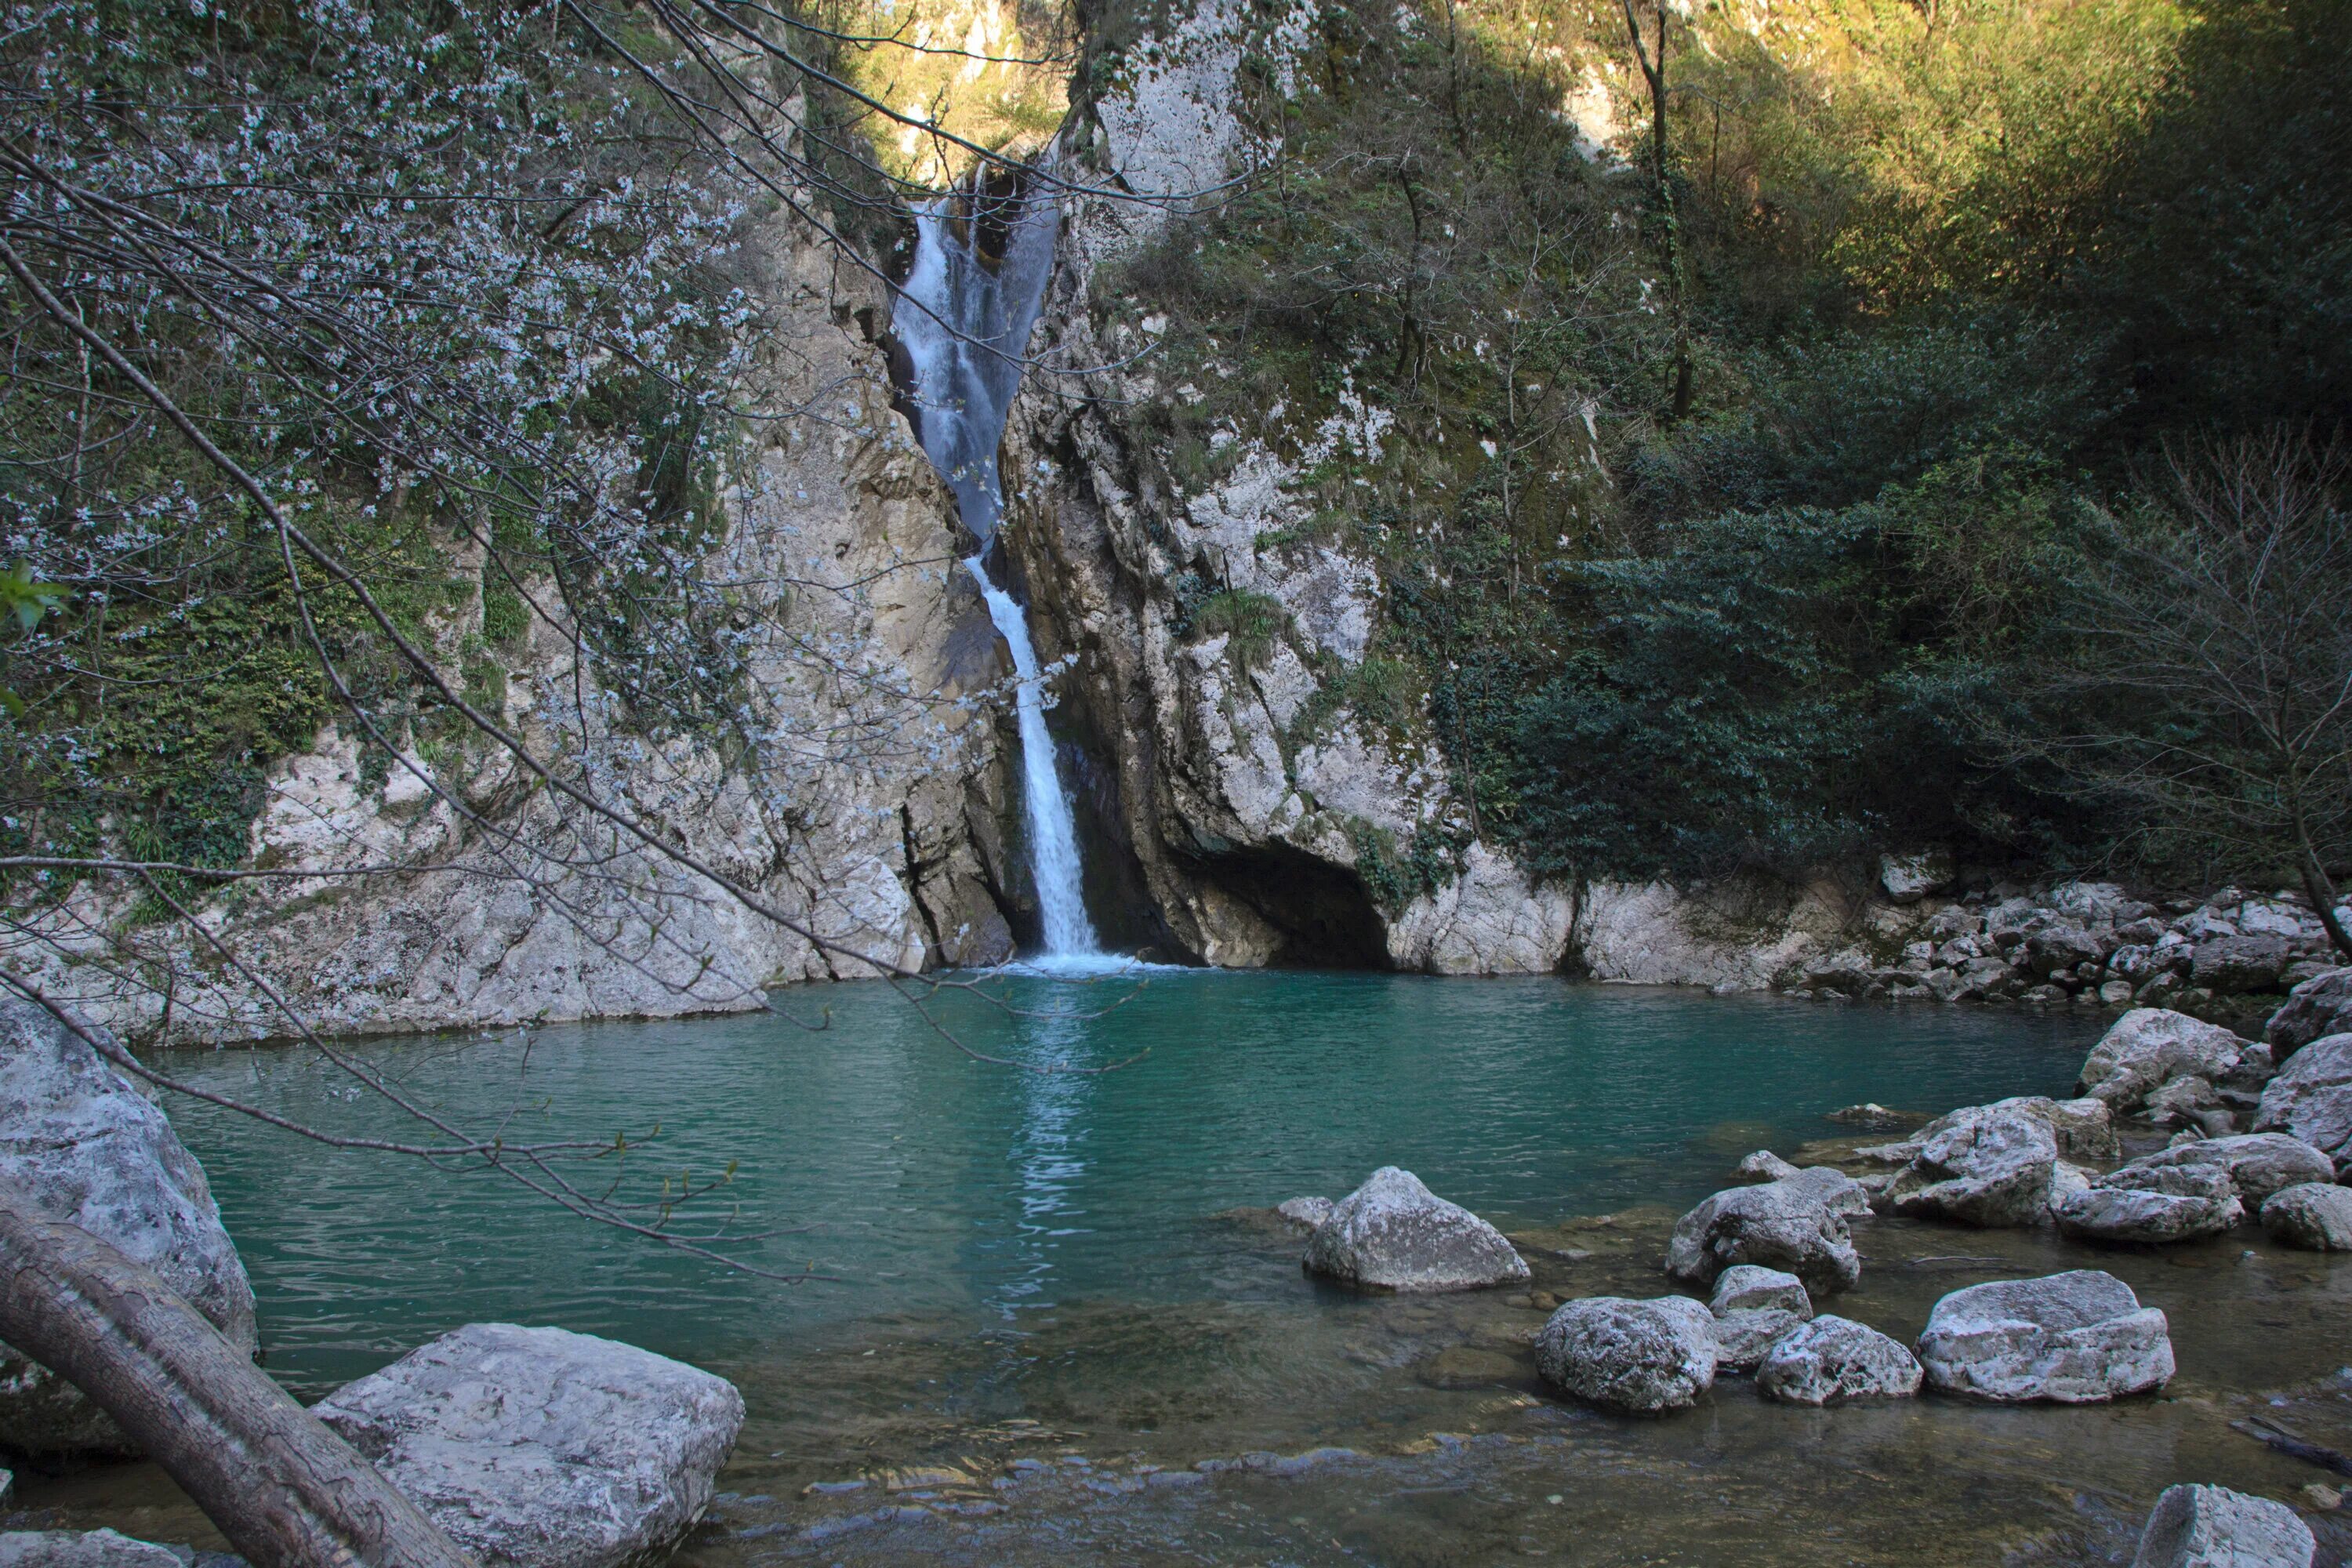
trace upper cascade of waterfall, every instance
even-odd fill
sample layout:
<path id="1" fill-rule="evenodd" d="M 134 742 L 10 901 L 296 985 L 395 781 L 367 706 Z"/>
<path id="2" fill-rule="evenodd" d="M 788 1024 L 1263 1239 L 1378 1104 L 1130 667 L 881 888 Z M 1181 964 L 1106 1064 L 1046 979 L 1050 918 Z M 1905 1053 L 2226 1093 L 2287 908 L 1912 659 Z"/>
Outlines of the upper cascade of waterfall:
<path id="1" fill-rule="evenodd" d="M 994 536 L 1003 508 L 997 452 L 1007 416 L 1025 368 L 1026 347 L 1052 268 L 1059 214 L 1053 197 L 977 180 L 968 191 L 923 202 L 913 209 L 919 233 L 914 261 L 893 305 L 891 330 L 907 358 L 912 419 L 922 448 L 955 494 L 962 521 L 985 551 Z"/>

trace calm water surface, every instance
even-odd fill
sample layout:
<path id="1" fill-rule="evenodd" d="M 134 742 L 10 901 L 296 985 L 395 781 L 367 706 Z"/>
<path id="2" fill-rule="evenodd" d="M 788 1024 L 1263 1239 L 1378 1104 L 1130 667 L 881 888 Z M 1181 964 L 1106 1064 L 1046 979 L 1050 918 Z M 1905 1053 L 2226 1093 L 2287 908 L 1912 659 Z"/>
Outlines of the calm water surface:
<path id="1" fill-rule="evenodd" d="M 476 1131 L 503 1122 L 508 1139 L 627 1136 L 630 1151 L 577 1173 L 583 1185 L 646 1198 L 736 1167 L 722 1202 L 747 1262 L 822 1277 L 790 1285 L 723 1270 L 563 1216 L 506 1182 L 304 1145 L 202 1104 L 174 1104 L 256 1282 L 270 1371 L 310 1397 L 470 1320 L 551 1323 L 639 1343 L 734 1377 L 751 1407 L 744 1438 L 688 1562 L 950 1563 L 2093 1563 L 2127 1560 L 2137 1519 L 2166 1483 L 2212 1479 L 2291 1499 L 2318 1475 L 2230 1431 L 2247 1403 L 2352 1447 L 2352 1267 L 2271 1249 L 2252 1231 L 2191 1248 L 2088 1256 L 2046 1235 L 1862 1225 L 1865 1282 L 1835 1308 L 1908 1339 L 1937 1295 L 1975 1280 L 2076 1266 L 2111 1267 L 2173 1316 L 2183 1373 L 2166 1399 L 2083 1410 L 1992 1410 L 1932 1399 L 1824 1413 L 1768 1405 L 1735 1379 L 1694 1413 L 1635 1423 L 1561 1405 L 1535 1379 L 1527 1342 L 1557 1296 L 1661 1293 L 1664 1231 L 1745 1152 L 1838 1134 L 1824 1112 L 1863 1100 L 1930 1111 L 2015 1093 L 2064 1093 L 2102 1021 L 1972 1009 L 1843 1007 L 1528 981 L 1176 973 L 1087 985 L 1030 978 L 934 998 L 929 1011 L 978 1062 L 881 984 L 782 994 L 802 1024 L 760 1016 L 368 1043 L 364 1049 L 417 1100 Z M 1535 1290 L 1431 1300 L 1354 1296 L 1301 1276 L 1297 1241 L 1263 1211 L 1288 1195 L 1343 1192 L 1391 1162 L 1509 1231 L 1535 1267 Z M 302 1052 L 174 1053 L 172 1070 L 276 1110 L 354 1131 L 394 1135 L 400 1124 Z M 184 1505 L 134 1470 L 58 1483 L 44 1498 L 65 1515 L 194 1540 Z M 2314 1516 L 2330 1550 L 2352 1550 L 2329 1516 Z"/>

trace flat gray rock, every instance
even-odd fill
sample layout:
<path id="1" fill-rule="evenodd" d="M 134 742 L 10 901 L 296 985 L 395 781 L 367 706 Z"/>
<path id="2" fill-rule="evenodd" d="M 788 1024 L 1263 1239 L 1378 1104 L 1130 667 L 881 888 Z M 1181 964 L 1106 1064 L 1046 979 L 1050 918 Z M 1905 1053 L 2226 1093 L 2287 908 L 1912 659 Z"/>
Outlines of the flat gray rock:
<path id="1" fill-rule="evenodd" d="M 1308 1270 L 1362 1287 L 1404 1292 L 1436 1292 L 1479 1289 L 1528 1280 L 1528 1265 L 1499 1232 L 1468 1210 L 1435 1196 L 1412 1173 L 1390 1165 L 1375 1172 L 1361 1186 L 1334 1205 L 1330 1215 L 1309 1235 L 1303 1261 Z"/>
<path id="2" fill-rule="evenodd" d="M 2253 1133 L 2198 1140 L 2137 1158 L 2112 1173 L 2105 1179 L 2116 1185 L 2126 1172 L 2170 1167 L 2211 1166 L 2225 1172 L 2247 1210 L 2257 1212 L 2272 1194 L 2292 1185 L 2335 1180 L 2333 1163 L 2313 1146 L 2284 1133 Z"/>
<path id="3" fill-rule="evenodd" d="M 1785 1270 L 1797 1276 L 1811 1294 L 1828 1294 L 1849 1287 L 1860 1279 L 1860 1258 L 1853 1244 L 1847 1216 L 1868 1210 L 1868 1195 L 1854 1180 L 1827 1167 L 1812 1167 L 1778 1181 L 1720 1192 L 1703 1201 L 1678 1222 L 1670 1242 L 1666 1266 L 1669 1275 L 1697 1286 L 1711 1287 L 1723 1269 L 1744 1263 Z"/>
<path id="4" fill-rule="evenodd" d="M 1758 1388 L 1768 1397 L 1782 1402 L 1820 1406 L 1871 1397 L 1901 1397 L 1917 1394 L 1924 1377 L 1919 1363 L 1906 1347 L 1867 1325 L 1835 1315 L 1822 1315 L 1791 1329 L 1773 1342 L 1757 1371 Z"/>
<path id="5" fill-rule="evenodd" d="M 2102 1176 L 2053 1205 L 2052 1214 L 2061 1230 L 2077 1238 L 2116 1243 L 2164 1244 L 2221 1233 L 2242 1220 L 2244 1210 L 2227 1171 L 2215 1164 L 2143 1166 L 2134 1164 Z"/>
<path id="6" fill-rule="evenodd" d="M 1783 1307 L 1758 1307 L 1714 1314 L 1717 1367 L 1719 1373 L 1746 1373 L 1757 1369 L 1778 1339 L 1808 1321 L 1810 1314 L 1802 1316 Z"/>
<path id="7" fill-rule="evenodd" d="M 2176 1371 L 2167 1321 L 2159 1310 L 2141 1307 L 2126 1283 L 2100 1270 L 2076 1270 L 2042 1278 L 1986 1283 L 1950 1293 L 1937 1301 L 1916 1346 L 1927 1384 L 1942 1391 L 2004 1403 L 2044 1401 L 2069 1404 L 2100 1402 L 2162 1386 Z"/>
<path id="8" fill-rule="evenodd" d="M 2243 935 L 2220 938 L 2196 945 L 2192 957 L 2192 983 L 2217 994 L 2236 994 L 2276 990 L 2290 959 L 2289 943 L 2278 935 Z"/>
<path id="9" fill-rule="evenodd" d="M 1802 1320 L 1811 1318 L 1814 1310 L 1801 1279 L 1786 1271 L 1752 1265 L 1738 1265 L 1723 1270 L 1716 1281 L 1710 1309 L 1718 1317 L 1737 1310 L 1776 1308 L 1787 1310 Z"/>
<path id="10" fill-rule="evenodd" d="M 2209 1485 L 2175 1485 L 2162 1493 L 2145 1527 L 2132 1568 L 2311 1568 L 2317 1546 L 2313 1533 L 2293 1510 L 2281 1503 Z"/>
<path id="11" fill-rule="evenodd" d="M 1984 1227 L 2024 1226 L 2040 1223 L 2046 1210 L 2059 1148 L 2052 1123 L 2019 1104 L 2002 1103 L 1957 1110 L 1922 1132 L 1910 1163 L 1895 1174 L 1882 1205 L 1904 1216 L 1943 1219 Z"/>
<path id="12" fill-rule="evenodd" d="M 742 1421 L 743 1403 L 731 1384 L 700 1370 L 629 1345 L 551 1328 L 473 1323 L 434 1341 L 383 1371 L 346 1385 L 314 1409 L 485 1568 L 612 1568 L 666 1552 L 700 1519 Z"/>
<path id="13" fill-rule="evenodd" d="M 2338 1178 L 2352 1173 L 2352 1032 L 2320 1037 L 2294 1053 L 2263 1089 L 2252 1124 L 2254 1132 L 2284 1132 L 2316 1148 L 2330 1158 Z"/>
<path id="14" fill-rule="evenodd" d="M 2352 1251 L 2352 1190 L 2326 1182 L 2291 1186 L 2273 1194 L 2263 1205 L 2259 1215 L 2265 1230 L 2283 1245 L 2314 1251 Z"/>
<path id="15" fill-rule="evenodd" d="M 2312 977 L 2293 987 L 2287 1003 L 2272 1015 L 2265 1026 L 2264 1038 L 2282 1063 L 2310 1042 L 2334 1034 L 2352 1032 L 2352 967 L 2338 967 Z"/>
<path id="16" fill-rule="evenodd" d="M 2175 1078 L 2195 1076 L 2217 1084 L 2238 1069 L 2247 1043 L 2227 1029 L 2168 1009 L 2136 1007 L 2120 1017 L 2091 1051 L 2081 1072 L 2080 1092 L 2105 1102 L 2118 1115 L 2135 1115 L 2143 1110 L 2149 1095 Z"/>
<path id="17" fill-rule="evenodd" d="M 1684 1297 L 1650 1299 L 1591 1298 L 1567 1302 L 1556 1310 L 1536 1340 L 1537 1367 L 1545 1379 L 1579 1399 L 1624 1413 L 1650 1415 L 1691 1405 L 1712 1386 L 1717 1366 L 1714 1321 L 1706 1307 Z"/>
<path id="18" fill-rule="evenodd" d="M 194 1554 L 121 1535 L 110 1528 L 89 1531 L 62 1531 L 0 1532 L 0 1568 L 185 1568 Z"/>
<path id="19" fill-rule="evenodd" d="M 47 1011 L 28 1002 L 0 1001 L 0 1173 L 32 1194 L 52 1218 L 79 1226 L 156 1272 L 241 1351 L 251 1354 L 257 1344 L 253 1292 L 198 1163 L 176 1137 L 163 1112 Z M 112 1421 L 69 1384 L 0 1343 L 0 1431 L 22 1453 L 132 1452 L 132 1447 Z"/>

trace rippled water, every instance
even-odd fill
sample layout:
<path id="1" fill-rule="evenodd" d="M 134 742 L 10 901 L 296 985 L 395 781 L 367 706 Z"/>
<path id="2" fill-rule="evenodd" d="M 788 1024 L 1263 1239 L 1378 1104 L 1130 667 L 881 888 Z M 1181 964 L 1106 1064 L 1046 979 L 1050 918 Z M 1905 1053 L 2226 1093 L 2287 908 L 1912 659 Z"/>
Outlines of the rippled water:
<path id="1" fill-rule="evenodd" d="M 2255 1232 L 2180 1250 L 2085 1255 L 2047 1235 L 1864 1225 L 1864 1285 L 1837 1308 L 1907 1338 L 1940 1293 L 1978 1279 L 2091 1264 L 2112 1268 L 2173 1315 L 2183 1372 L 2169 1398 L 2082 1411 L 1996 1411 L 1933 1399 L 1822 1414 L 1767 1405 L 1735 1380 L 1698 1411 L 1647 1423 L 1565 1406 L 1536 1381 L 1526 1342 L 1556 1296 L 1658 1293 L 1665 1228 L 1748 1151 L 1834 1134 L 1823 1112 L 1864 1099 L 1930 1111 L 2011 1093 L 2065 1091 L 2099 1023 L 1972 1009 L 1837 1007 L 1523 981 L 1160 973 L 1146 984 L 1014 979 L 930 1006 L 963 1047 L 1024 1064 L 1116 1070 L 1042 1072 L 972 1060 L 883 985 L 843 985 L 784 997 L 803 1020 L 732 1018 L 369 1044 L 410 1094 L 474 1125 L 514 1112 L 509 1138 L 630 1134 L 625 1192 L 737 1163 L 732 1204 L 754 1262 L 824 1276 L 792 1286 L 727 1272 L 559 1215 L 506 1184 L 304 1146 L 214 1109 L 175 1104 L 256 1280 L 271 1372 L 312 1394 L 468 1320 L 543 1321 L 624 1339 L 713 1368 L 743 1386 L 751 1414 L 721 1501 L 687 1554 L 701 1563 L 1471 1563 L 1533 1556 L 1582 1562 L 2124 1562 L 2138 1515 L 2172 1479 L 2220 1479 L 2285 1496 L 2321 1476 L 2231 1431 L 2247 1399 L 2351 1446 L 2352 1266 L 2269 1249 Z M 1511 1232 L 1535 1267 L 1535 1290 L 1430 1300 L 1357 1296 L 1310 1281 L 1265 1206 L 1299 1193 L 1340 1194 L 1379 1163 L 1398 1163 Z M 275 1110 L 359 1131 L 394 1126 L 331 1070 L 279 1050 L 173 1056 L 173 1069 Z M 192 1530 L 130 1471 L 58 1483 L 47 1500 L 68 1516 Z"/>

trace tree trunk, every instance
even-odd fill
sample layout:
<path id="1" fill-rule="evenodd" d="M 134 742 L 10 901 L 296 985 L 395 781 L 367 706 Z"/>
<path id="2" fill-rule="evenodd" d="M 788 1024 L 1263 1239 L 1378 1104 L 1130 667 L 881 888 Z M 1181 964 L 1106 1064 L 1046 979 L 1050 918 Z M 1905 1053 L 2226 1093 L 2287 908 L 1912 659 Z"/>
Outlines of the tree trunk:
<path id="1" fill-rule="evenodd" d="M 2336 914 L 2338 893 L 2306 837 L 2302 852 L 2302 873 L 2307 896 L 2311 898 L 2319 920 L 2340 957 L 2352 963 L 2352 938 Z"/>
<path id="2" fill-rule="evenodd" d="M 346 1443 L 270 1380 L 154 1274 L 81 1228 L 47 1218 L 21 1186 L 0 1180 L 0 1337 L 77 1385 L 169 1473 L 256 1568 L 473 1568 L 470 1560 L 416 1507 Z"/>

